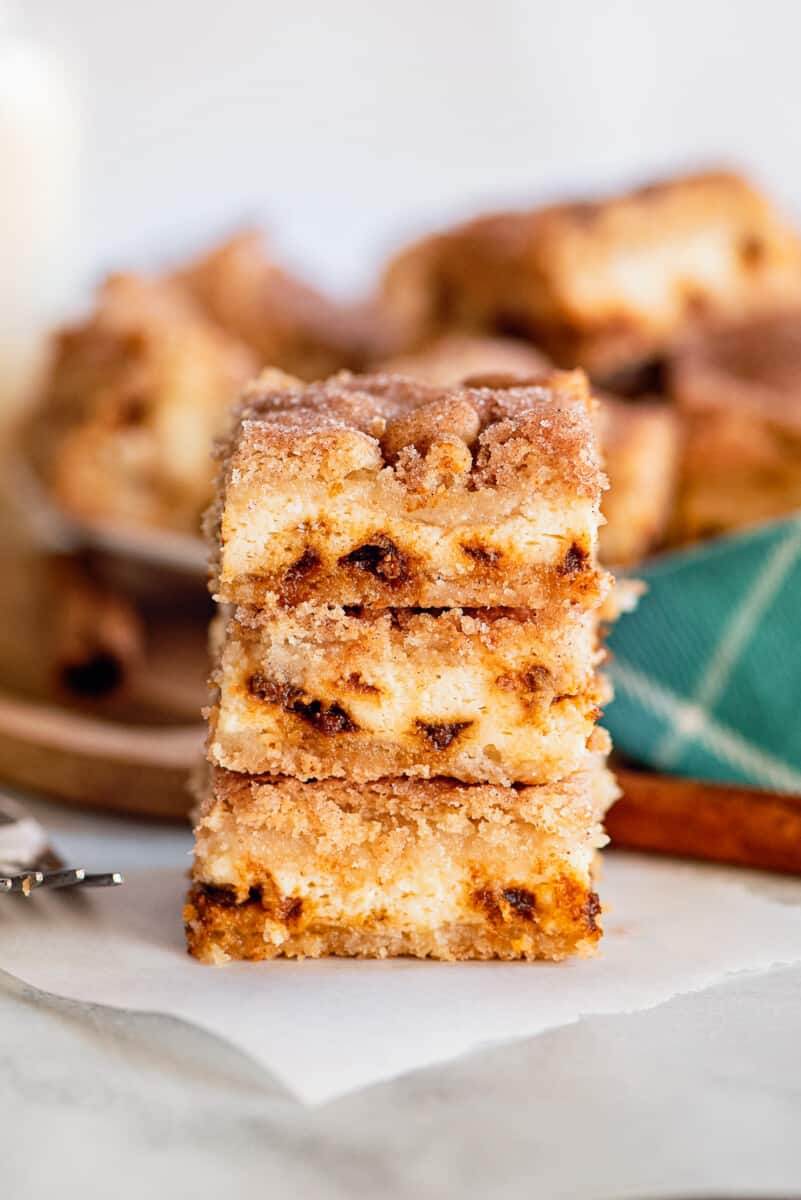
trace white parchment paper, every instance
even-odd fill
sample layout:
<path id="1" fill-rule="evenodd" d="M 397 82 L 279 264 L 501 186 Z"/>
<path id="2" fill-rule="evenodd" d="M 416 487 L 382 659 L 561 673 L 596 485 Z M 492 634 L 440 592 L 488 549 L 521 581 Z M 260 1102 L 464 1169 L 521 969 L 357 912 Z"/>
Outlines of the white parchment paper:
<path id="1" fill-rule="evenodd" d="M 729 973 L 801 961 L 801 881 L 795 903 L 776 903 L 753 889 L 748 873 L 607 853 L 601 889 L 607 933 L 599 959 L 561 964 L 441 964 L 410 961 L 368 962 L 340 960 L 204 966 L 187 957 L 179 917 L 187 880 L 180 866 L 133 870 L 119 890 L 3 899 L 0 903 L 0 966 L 39 989 L 78 1000 L 175 1015 L 223 1037 L 265 1065 L 304 1103 L 320 1103 L 374 1082 L 461 1055 L 490 1042 L 522 1038 L 593 1014 L 625 1012 L 652 1007 L 676 994 L 708 987 Z"/>

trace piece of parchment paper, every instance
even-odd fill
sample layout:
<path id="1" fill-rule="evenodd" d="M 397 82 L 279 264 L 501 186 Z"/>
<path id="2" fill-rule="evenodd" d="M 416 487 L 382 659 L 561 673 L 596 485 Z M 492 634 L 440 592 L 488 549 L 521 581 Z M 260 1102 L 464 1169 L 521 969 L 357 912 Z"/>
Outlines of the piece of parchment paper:
<path id="1" fill-rule="evenodd" d="M 132 870 L 122 888 L 112 891 L 0 898 L 0 966 L 35 987 L 71 999 L 171 1015 L 189 1021 L 233 1043 L 268 1068 L 304 1103 L 321 1103 L 368 1084 L 459 1056 L 492 1042 L 524 1038 L 593 1014 L 626 1012 L 655 1006 L 674 995 L 709 987 L 727 974 L 801 961 L 801 881 L 784 889 L 782 903 L 766 897 L 746 872 L 606 853 L 600 886 L 607 933 L 598 959 L 555 964 L 443 964 L 405 960 L 382 962 L 335 960 L 206 966 L 192 961 L 184 950 L 180 914 L 187 883 L 182 865 Z"/>

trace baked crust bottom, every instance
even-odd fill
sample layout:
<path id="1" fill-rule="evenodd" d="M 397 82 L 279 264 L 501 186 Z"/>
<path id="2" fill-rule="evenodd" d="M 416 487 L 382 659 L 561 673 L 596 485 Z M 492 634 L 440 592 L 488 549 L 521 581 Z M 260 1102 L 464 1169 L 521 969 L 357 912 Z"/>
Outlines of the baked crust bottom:
<path id="1" fill-rule="evenodd" d="M 189 953 L 207 963 L 222 963 L 230 959 L 256 961 L 279 957 L 296 958 L 329 956 L 371 958 L 407 956 L 443 960 L 559 960 L 572 956 L 592 955 L 603 932 L 599 920 L 601 908 L 597 893 L 577 879 L 566 875 L 531 893 L 522 889 L 484 890 L 475 892 L 475 907 L 485 915 L 482 923 L 452 923 L 436 928 L 399 929 L 381 928 L 380 924 L 348 927 L 313 922 L 304 928 L 293 929 L 292 905 L 257 888 L 247 900 L 238 904 L 233 892 L 197 883 L 191 889 L 183 912 Z M 278 928 L 281 941 L 273 941 Z"/>

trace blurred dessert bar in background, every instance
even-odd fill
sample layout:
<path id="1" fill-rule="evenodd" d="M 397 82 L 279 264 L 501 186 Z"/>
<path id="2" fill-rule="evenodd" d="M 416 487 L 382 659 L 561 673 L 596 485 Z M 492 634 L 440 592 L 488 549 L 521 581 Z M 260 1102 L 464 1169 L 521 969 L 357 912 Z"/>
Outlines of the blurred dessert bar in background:
<path id="1" fill-rule="evenodd" d="M 687 347 L 673 362 L 671 386 L 683 427 L 685 444 L 681 483 L 675 517 L 674 538 L 680 542 L 716 536 L 748 524 L 781 516 L 801 507 L 801 314 L 784 314 L 730 329 Z"/>
<path id="2" fill-rule="evenodd" d="M 371 329 L 366 311 L 338 304 L 284 269 L 268 254 L 263 235 L 257 231 L 246 231 L 236 235 L 175 274 L 210 319 L 251 348 L 260 366 L 275 366 L 306 380 L 321 379 L 341 368 L 361 366 L 368 352 Z"/>
<path id="3" fill-rule="evenodd" d="M 164 526 L 187 531 L 196 530 L 214 480 L 208 447 L 222 426 L 233 398 L 257 365 L 250 351 L 210 322 L 181 291 L 167 282 L 120 274 L 107 280 L 97 295 L 94 310 L 84 322 L 61 331 L 54 343 L 52 361 L 40 403 L 26 427 L 31 453 L 58 502 L 70 514 L 142 526 Z"/>
<path id="4" fill-rule="evenodd" d="M 651 185 L 618 197 L 487 216 L 427 238 L 400 253 L 388 267 L 383 280 L 383 299 L 399 340 L 414 345 L 453 328 L 513 335 L 531 340 L 564 367 L 583 366 L 597 379 L 608 383 L 618 374 L 664 353 L 698 326 L 750 316 L 801 302 L 801 244 L 764 197 L 736 175 L 721 172 L 689 176 Z"/>
<path id="5" fill-rule="evenodd" d="M 662 400 L 644 399 L 633 405 L 602 393 L 599 399 L 597 422 L 603 461 L 610 485 L 602 503 L 606 523 L 600 530 L 600 555 L 603 562 L 616 567 L 635 563 L 663 544 L 672 517 L 681 449 L 681 436 L 678 416 L 672 406 Z"/>

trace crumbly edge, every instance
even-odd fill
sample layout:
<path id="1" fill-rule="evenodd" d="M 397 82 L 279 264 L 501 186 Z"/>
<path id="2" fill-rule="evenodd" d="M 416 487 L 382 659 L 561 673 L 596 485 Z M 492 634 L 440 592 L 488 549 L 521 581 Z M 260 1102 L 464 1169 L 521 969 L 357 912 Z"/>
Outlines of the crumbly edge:
<path id="1" fill-rule="evenodd" d="M 471 452 L 466 465 L 472 488 L 497 488 L 513 475 L 523 456 L 533 452 L 543 463 L 551 463 L 565 486 L 580 495 L 598 499 L 604 482 L 598 459 L 591 417 L 596 405 L 582 372 L 551 372 L 530 383 L 507 376 L 504 387 L 438 387 L 393 375 L 357 376 L 344 372 L 320 383 L 305 386 L 278 371 L 267 371 L 245 390 L 228 435 L 216 448 L 220 463 L 219 490 L 224 493 L 232 478 L 274 467 L 280 477 L 299 453 L 298 472 L 307 473 L 320 445 L 338 434 L 360 435 L 375 449 L 375 464 L 390 467 L 404 484 L 418 474 L 419 461 L 436 449 Z"/>
<path id="2" fill-rule="evenodd" d="M 300 781 L 288 776 L 251 775 L 234 773 L 213 765 L 202 782 L 201 821 L 218 804 L 222 804 L 246 825 L 257 827 L 271 811 L 271 793 L 277 793 L 282 802 L 291 801 L 299 806 L 299 820 L 305 829 L 307 816 L 301 811 L 313 812 L 316 805 L 333 803 L 345 813 L 354 812 L 367 817 L 382 817 L 394 812 L 407 817 L 412 805 L 424 812 L 435 804 L 453 804 L 468 817 L 483 818 L 489 806 L 501 813 L 519 813 L 522 807 L 545 829 L 562 829 L 569 814 L 578 825 L 600 819 L 617 794 L 614 778 L 605 766 L 603 754 L 587 754 L 585 765 L 569 776 L 551 784 L 506 786 L 490 784 L 465 784 L 446 777 L 424 780 L 391 777 L 357 784 L 341 779 Z"/>

